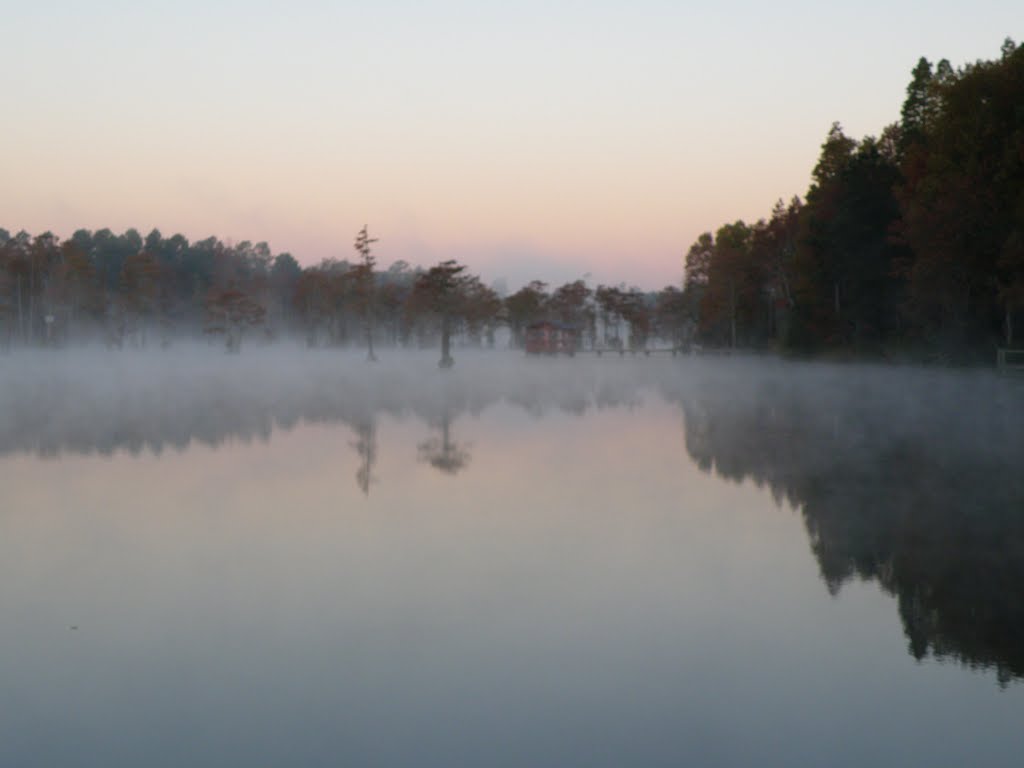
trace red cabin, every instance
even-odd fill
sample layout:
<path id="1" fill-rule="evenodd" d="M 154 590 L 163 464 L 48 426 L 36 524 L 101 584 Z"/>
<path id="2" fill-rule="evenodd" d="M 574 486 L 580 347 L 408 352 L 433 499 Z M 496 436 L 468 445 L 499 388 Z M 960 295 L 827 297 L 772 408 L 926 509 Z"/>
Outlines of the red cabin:
<path id="1" fill-rule="evenodd" d="M 525 349 L 528 354 L 546 354 L 550 355 L 563 354 L 573 355 L 576 351 L 578 334 L 575 328 L 547 321 L 543 321 L 529 325 L 526 329 L 525 340 Z"/>

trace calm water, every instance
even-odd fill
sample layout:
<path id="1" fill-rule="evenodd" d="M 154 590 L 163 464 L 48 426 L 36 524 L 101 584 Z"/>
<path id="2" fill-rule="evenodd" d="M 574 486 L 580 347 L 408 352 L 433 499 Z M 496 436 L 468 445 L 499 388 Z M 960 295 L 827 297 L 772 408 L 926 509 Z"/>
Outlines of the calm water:
<path id="1" fill-rule="evenodd" d="M 1004 766 L 1018 764 L 1024 739 L 1024 388 L 989 375 L 701 359 L 526 360 L 510 355 L 463 354 L 453 372 L 438 372 L 430 355 L 368 367 L 355 356 L 249 351 L 237 358 L 198 353 L 7 357 L 0 362 L 0 766 L 626 766 L 851 765 Z"/>

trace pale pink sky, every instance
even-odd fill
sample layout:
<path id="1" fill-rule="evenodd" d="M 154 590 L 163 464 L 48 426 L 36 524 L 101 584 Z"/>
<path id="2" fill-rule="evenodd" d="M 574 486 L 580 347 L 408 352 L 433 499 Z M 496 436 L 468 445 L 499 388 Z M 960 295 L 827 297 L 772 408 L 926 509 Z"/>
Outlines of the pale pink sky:
<path id="1" fill-rule="evenodd" d="M 0 126 L 0 227 L 70 235 L 76 228 L 179 232 L 192 239 L 266 240 L 275 252 L 290 251 L 304 264 L 351 255 L 351 238 L 365 222 L 379 239 L 377 260 L 427 264 L 454 256 L 489 280 L 504 277 L 511 287 L 535 277 L 555 283 L 589 274 L 591 282 L 626 282 L 652 288 L 681 280 L 683 254 L 699 233 L 735 219 L 766 216 L 775 200 L 804 194 L 819 147 L 833 119 L 859 137 L 897 119 L 910 70 L 920 55 L 962 62 L 993 57 L 1021 19 L 1016 3 L 985 0 L 966 16 L 950 4 L 865 2 L 842 10 L 791 0 L 779 4 L 723 3 L 712 10 L 686 3 L 505 4 L 381 2 L 371 8 L 331 3 L 125 3 L 107 0 L 19 8 L 5 13 L 5 43 L 0 49 L 0 83 L 6 106 Z"/>

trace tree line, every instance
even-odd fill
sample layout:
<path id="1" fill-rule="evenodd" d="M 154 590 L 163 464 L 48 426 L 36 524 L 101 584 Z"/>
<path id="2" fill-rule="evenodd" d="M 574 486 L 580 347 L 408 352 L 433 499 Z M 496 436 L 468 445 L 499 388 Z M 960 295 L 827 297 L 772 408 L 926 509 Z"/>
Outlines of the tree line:
<path id="1" fill-rule="evenodd" d="M 922 57 L 912 73 L 899 119 L 875 136 L 853 139 L 836 122 L 826 136 L 805 198 L 776 203 L 769 217 L 750 224 L 738 220 L 701 235 L 687 250 L 684 294 L 697 319 L 699 337 L 704 343 L 731 347 L 778 348 L 801 352 L 843 351 L 862 355 L 917 354 L 943 360 L 989 359 L 996 346 L 1013 347 L 1024 307 L 1024 48 L 1007 38 L 998 59 L 968 64 L 955 70 L 946 59 L 934 66 Z"/>
<path id="2" fill-rule="evenodd" d="M 156 228 L 143 238 L 135 228 L 118 235 L 105 228 L 96 232 L 80 229 L 63 241 L 49 232 L 33 236 L 23 231 L 13 235 L 0 228 L 0 346 L 39 346 L 101 340 L 114 347 L 168 344 L 178 338 L 203 334 L 222 339 L 228 351 L 238 351 L 245 336 L 267 339 L 295 334 L 311 346 L 361 346 L 375 360 L 374 345 L 415 346 L 442 345 L 442 365 L 450 365 L 452 338 L 476 346 L 494 345 L 497 327 L 508 326 L 511 346 L 522 347 L 527 326 L 544 320 L 572 327 L 580 345 L 641 349 L 652 335 L 679 341 L 688 324 L 681 289 L 670 285 L 660 292 L 645 292 L 621 285 L 590 288 L 581 279 L 550 289 L 538 280 L 504 297 L 456 261 L 447 260 L 425 269 L 400 261 L 378 270 L 373 252 L 374 238 L 364 226 L 353 242 L 353 259 L 328 259 L 304 269 L 290 253 L 274 254 L 265 242 L 228 244 L 214 237 L 192 242 L 179 233 L 166 238 Z"/>

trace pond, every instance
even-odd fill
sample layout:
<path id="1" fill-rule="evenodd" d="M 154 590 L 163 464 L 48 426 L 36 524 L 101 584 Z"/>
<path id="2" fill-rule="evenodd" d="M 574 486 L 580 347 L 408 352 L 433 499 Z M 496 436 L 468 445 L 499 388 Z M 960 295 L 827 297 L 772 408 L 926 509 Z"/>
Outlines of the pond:
<path id="1" fill-rule="evenodd" d="M 254 348 L 230 357 L 204 350 L 16 354 L 0 359 L 0 766 L 632 766 L 1009 765 L 1024 746 L 1024 387 L 991 374 L 706 357 L 529 359 L 513 353 L 461 350 L 454 370 L 439 371 L 433 354 L 385 352 L 374 366 L 354 353 Z"/>

